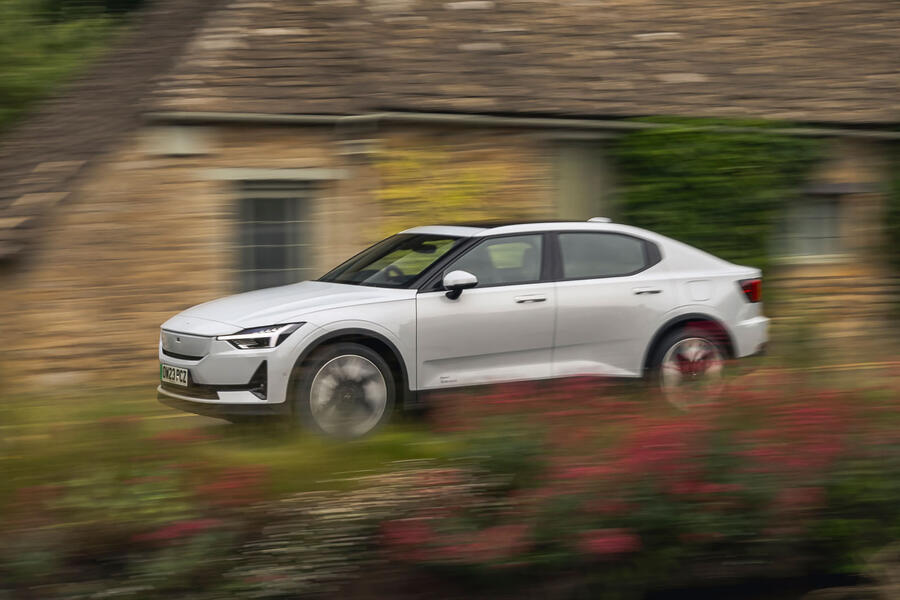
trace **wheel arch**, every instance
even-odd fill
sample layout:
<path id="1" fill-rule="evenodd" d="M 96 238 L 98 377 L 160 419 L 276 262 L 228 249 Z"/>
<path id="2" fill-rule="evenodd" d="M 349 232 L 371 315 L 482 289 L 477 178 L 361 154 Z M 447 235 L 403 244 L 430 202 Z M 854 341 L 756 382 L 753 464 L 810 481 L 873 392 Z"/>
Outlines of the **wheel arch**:
<path id="1" fill-rule="evenodd" d="M 735 354 L 733 339 L 727 327 L 718 319 L 708 314 L 693 312 L 673 317 L 659 328 L 652 338 L 645 351 L 642 364 L 644 375 L 651 369 L 651 362 L 658 346 L 665 337 L 674 331 L 691 325 L 695 325 L 701 328 L 710 329 L 712 334 L 722 343 L 728 359 L 734 358 Z"/>
<path id="2" fill-rule="evenodd" d="M 390 367 L 399 388 L 404 406 L 410 405 L 415 399 L 415 394 L 411 389 L 407 367 L 402 354 L 395 344 L 385 336 L 377 332 L 361 328 L 345 328 L 329 332 L 317 338 L 302 351 L 296 360 L 294 366 L 294 372 L 306 364 L 313 353 L 321 347 L 344 342 L 361 344 L 373 350 L 383 357 Z M 293 373 L 290 382 L 294 380 Z"/>

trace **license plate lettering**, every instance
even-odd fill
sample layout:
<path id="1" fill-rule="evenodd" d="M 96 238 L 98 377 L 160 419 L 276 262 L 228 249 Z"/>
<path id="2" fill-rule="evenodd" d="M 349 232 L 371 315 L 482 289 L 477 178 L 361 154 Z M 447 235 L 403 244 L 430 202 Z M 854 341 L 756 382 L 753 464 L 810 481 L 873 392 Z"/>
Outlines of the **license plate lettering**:
<path id="1" fill-rule="evenodd" d="M 160 380 L 164 382 L 170 383 L 184 387 L 188 387 L 188 369 L 161 364 L 160 367 Z"/>

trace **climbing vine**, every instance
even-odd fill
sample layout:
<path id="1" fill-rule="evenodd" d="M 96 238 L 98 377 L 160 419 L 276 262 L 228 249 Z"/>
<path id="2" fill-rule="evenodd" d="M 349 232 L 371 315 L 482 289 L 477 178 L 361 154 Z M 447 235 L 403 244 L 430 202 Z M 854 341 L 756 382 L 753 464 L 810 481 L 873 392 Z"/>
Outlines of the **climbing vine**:
<path id="1" fill-rule="evenodd" d="M 665 234 L 737 263 L 764 267 L 771 249 L 774 230 L 784 204 L 794 196 L 808 170 L 820 155 L 820 140 L 795 137 L 773 131 L 774 125 L 755 122 L 718 122 L 682 119 L 668 122 L 663 127 L 633 132 L 621 139 L 614 151 L 622 181 L 620 214 L 624 221 Z"/>

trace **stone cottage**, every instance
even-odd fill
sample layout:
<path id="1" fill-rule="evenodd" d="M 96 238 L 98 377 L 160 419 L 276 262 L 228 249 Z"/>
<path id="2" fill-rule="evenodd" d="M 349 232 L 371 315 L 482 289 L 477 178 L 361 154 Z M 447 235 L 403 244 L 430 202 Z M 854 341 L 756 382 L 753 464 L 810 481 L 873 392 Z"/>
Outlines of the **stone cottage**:
<path id="1" fill-rule="evenodd" d="M 883 273 L 874 252 L 881 225 L 891 145 L 900 140 L 900 4 L 892 0 L 774 0 L 767 2 L 640 0 L 156 0 L 135 19 L 135 25 L 89 73 L 0 139 L 0 329 L 8 343 L 0 368 L 8 387 L 96 381 L 133 382 L 154 377 L 158 324 L 189 305 L 229 293 L 310 278 L 376 239 L 410 223 L 487 218 L 585 218 L 609 213 L 617 182 L 605 148 L 616 136 L 651 123 L 635 123 L 630 117 L 654 115 L 770 119 L 794 123 L 788 134 L 823 138 L 830 149 L 789 218 L 782 260 L 788 280 L 861 297 L 880 287 Z"/>

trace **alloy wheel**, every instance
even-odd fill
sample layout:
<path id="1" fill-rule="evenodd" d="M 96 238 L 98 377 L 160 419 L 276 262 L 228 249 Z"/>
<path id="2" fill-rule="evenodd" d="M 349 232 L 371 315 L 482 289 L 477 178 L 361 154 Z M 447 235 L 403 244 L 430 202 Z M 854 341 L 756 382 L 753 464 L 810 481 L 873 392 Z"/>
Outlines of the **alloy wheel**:
<path id="1" fill-rule="evenodd" d="M 723 378 L 724 358 L 720 349 L 713 341 L 700 337 L 688 337 L 677 342 L 668 349 L 662 360 L 660 368 L 660 385 L 667 400 L 679 409 L 684 410 L 715 400 L 720 393 L 724 384 Z"/>
<path id="2" fill-rule="evenodd" d="M 351 354 L 335 356 L 325 363 L 317 372 L 310 387 L 309 400 L 310 414 L 320 428 L 327 434 L 342 437 L 359 437 L 369 432 L 380 422 L 388 404 L 388 388 L 383 373 L 373 362 L 362 356 Z"/>

